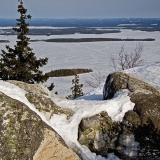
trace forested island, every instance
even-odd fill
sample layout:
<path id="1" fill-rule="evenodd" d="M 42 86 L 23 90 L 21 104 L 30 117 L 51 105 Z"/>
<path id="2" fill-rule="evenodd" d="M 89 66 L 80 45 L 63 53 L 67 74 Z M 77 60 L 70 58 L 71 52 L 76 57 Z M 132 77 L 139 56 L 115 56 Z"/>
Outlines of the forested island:
<path id="1" fill-rule="evenodd" d="M 68 43 L 81 42 L 93 42 L 108 41 L 154 41 L 156 40 L 152 38 L 140 39 L 135 39 L 129 38 L 125 39 L 117 38 L 56 38 L 54 39 L 38 40 L 39 39 L 35 40 L 29 40 L 32 42 L 44 41 L 45 42 L 64 42 Z"/>
<path id="2" fill-rule="evenodd" d="M 77 34 L 75 33 L 82 34 L 99 34 L 114 33 L 118 33 L 122 32 L 118 29 L 113 29 L 115 28 L 111 29 L 101 28 L 101 29 L 86 27 L 74 27 L 64 28 L 66 27 L 62 28 L 55 28 L 51 29 L 46 27 L 42 28 L 35 29 L 37 28 L 30 29 L 28 33 L 26 34 L 29 35 L 48 35 L 46 36 L 55 35 L 62 35 Z M 3 28 L 5 29 L 1 29 L 0 35 L 15 35 L 16 33 L 11 29 L 7 29 Z"/>
<path id="3" fill-rule="evenodd" d="M 9 43 L 11 41 L 5 40 L 0 40 L 0 43 Z"/>
<path id="4" fill-rule="evenodd" d="M 89 73 L 94 71 L 91 69 L 78 68 L 76 69 L 65 69 L 51 70 L 50 72 L 46 73 L 49 77 L 57 77 L 72 76 L 78 74 Z"/>

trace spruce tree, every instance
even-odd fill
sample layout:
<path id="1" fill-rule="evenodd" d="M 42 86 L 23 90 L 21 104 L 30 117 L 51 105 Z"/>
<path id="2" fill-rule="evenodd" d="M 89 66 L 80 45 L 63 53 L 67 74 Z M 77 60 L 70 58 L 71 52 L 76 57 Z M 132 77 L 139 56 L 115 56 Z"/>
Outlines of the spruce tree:
<path id="1" fill-rule="evenodd" d="M 83 84 L 79 84 L 79 75 L 78 77 L 77 73 L 72 81 L 73 86 L 71 87 L 72 95 L 70 95 L 66 98 L 70 99 L 74 99 L 84 95 L 82 91 Z"/>
<path id="2" fill-rule="evenodd" d="M 36 58 L 35 53 L 32 52 L 33 49 L 29 47 L 29 43 L 30 37 L 29 39 L 26 35 L 29 31 L 29 23 L 26 23 L 26 20 L 32 19 L 30 15 L 26 15 L 27 11 L 28 10 L 24 8 L 22 0 L 21 0 L 19 5 L 18 6 L 18 12 L 20 13 L 20 17 L 17 21 L 17 27 L 13 28 L 13 29 L 17 34 L 17 39 L 16 44 L 13 49 L 8 46 L 9 45 L 6 46 L 7 52 L 3 50 L 2 50 L 0 66 L 1 65 L 1 75 L 2 80 L 15 80 L 22 81 L 28 83 L 36 83 L 45 82 L 48 78 L 48 76 L 42 72 L 39 68 L 42 67 L 47 64 L 48 60 L 48 58 L 41 59 L 43 58 L 38 59 Z"/>

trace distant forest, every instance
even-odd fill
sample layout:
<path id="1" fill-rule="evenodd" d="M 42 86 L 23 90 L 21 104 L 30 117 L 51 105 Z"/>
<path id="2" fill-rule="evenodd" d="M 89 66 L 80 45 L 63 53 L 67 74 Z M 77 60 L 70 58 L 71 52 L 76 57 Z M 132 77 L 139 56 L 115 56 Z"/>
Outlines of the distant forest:
<path id="1" fill-rule="evenodd" d="M 96 29 L 98 28 L 79 27 L 77 28 L 66 28 L 56 29 L 58 28 L 52 29 L 47 28 L 39 29 L 30 29 L 28 35 L 48 35 L 46 36 L 55 35 L 61 35 L 74 34 L 78 33 L 76 34 L 97 34 L 114 33 L 118 33 L 122 32 L 118 29 L 111 29 L 101 28 L 101 30 Z M 1 30 L 0 35 L 15 35 L 15 32 L 11 29 L 0 29 Z"/>
<path id="2" fill-rule="evenodd" d="M 115 33 L 119 33 L 121 28 L 125 29 L 138 30 L 151 32 L 154 31 L 160 31 L 160 19 L 156 18 L 131 18 L 129 19 L 122 18 L 118 19 L 33 19 L 29 20 L 30 26 L 45 26 L 42 30 L 42 28 L 36 29 L 30 29 L 29 35 L 58 35 L 73 34 L 77 33 L 82 34 L 94 34 Z M 3 27 L 11 26 L 14 27 L 16 26 L 16 20 L 14 19 L 4 19 L 0 18 L 0 26 Z M 12 29 L 0 29 L 0 34 L 3 35 L 13 35 L 15 34 Z M 47 28 L 46 26 L 55 27 L 66 27 L 64 28 Z M 97 28 L 97 27 L 102 27 L 98 29 Z"/>
<path id="3" fill-rule="evenodd" d="M 124 28 L 129 29 L 139 28 L 144 29 L 150 27 L 152 30 L 153 28 L 156 30 L 160 29 L 160 19 L 158 18 L 122 18 L 104 19 L 38 19 L 32 18 L 29 22 L 30 26 L 43 26 L 62 27 L 110 27 L 108 28 L 117 27 L 123 27 L 119 25 L 126 24 L 128 25 L 126 26 L 124 26 Z M 8 19 L 0 18 L 0 26 L 3 27 L 11 26 L 15 27 L 16 25 L 16 20 L 14 19 Z"/>
<path id="4" fill-rule="evenodd" d="M 152 38 L 140 39 L 130 39 L 132 38 L 128 39 L 113 38 L 77 38 L 79 39 L 71 38 L 63 38 L 59 39 L 48 39 L 43 41 L 48 42 L 64 42 L 68 43 L 81 42 L 93 42 L 108 41 L 154 41 L 156 40 Z M 31 41 L 34 42 L 34 41 L 35 40 Z"/>

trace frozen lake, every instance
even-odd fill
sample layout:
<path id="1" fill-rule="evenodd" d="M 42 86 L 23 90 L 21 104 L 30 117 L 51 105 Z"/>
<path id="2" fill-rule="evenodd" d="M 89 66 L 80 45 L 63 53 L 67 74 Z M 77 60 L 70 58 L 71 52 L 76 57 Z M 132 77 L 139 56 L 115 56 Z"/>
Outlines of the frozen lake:
<path id="1" fill-rule="evenodd" d="M 92 69 L 95 73 L 99 72 L 106 77 L 112 70 L 110 66 L 110 56 L 114 54 L 115 58 L 117 54 L 120 50 L 123 44 L 125 43 L 125 48 L 128 53 L 134 52 L 135 47 L 140 43 L 136 41 L 128 42 L 130 41 L 124 42 L 117 41 L 103 42 L 93 42 L 71 43 L 64 43 L 42 42 L 31 42 L 29 47 L 33 48 L 33 52 L 35 53 L 38 58 L 43 57 L 49 57 L 49 63 L 41 69 L 45 72 L 52 70 L 67 68 L 83 68 Z M 138 39 L 145 38 L 154 38 L 156 41 L 146 41 L 140 42 L 143 46 L 142 58 L 145 64 L 160 62 L 160 32 L 154 32 L 134 31 L 121 29 L 121 33 L 102 34 L 98 35 L 80 34 L 71 35 L 41 36 L 30 36 L 31 40 L 40 39 L 63 38 L 134 38 Z M 47 83 L 54 82 L 56 86 L 53 92 L 58 91 L 58 94 L 65 96 L 71 94 L 70 87 L 72 86 L 71 81 L 73 78 L 72 76 L 70 77 L 50 78 Z M 5 45 L 10 45 L 12 48 L 16 41 L 16 36 L 8 36 L 0 35 L 0 40 L 9 40 L 11 43 L 0 43 L 0 50 L 5 49 Z M 93 89 L 89 87 L 85 84 L 85 81 L 90 79 L 91 74 L 84 74 L 80 76 L 80 82 L 84 84 L 83 90 L 85 93 Z"/>

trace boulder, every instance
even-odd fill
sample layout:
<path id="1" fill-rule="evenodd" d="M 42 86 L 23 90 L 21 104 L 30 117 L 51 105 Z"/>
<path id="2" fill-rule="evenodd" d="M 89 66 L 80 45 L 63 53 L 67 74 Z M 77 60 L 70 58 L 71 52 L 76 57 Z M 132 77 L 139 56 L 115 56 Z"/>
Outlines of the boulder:
<path id="1" fill-rule="evenodd" d="M 38 84 L 29 84 L 19 81 L 11 80 L 6 81 L 8 82 L 15 85 L 24 90 L 27 92 L 30 92 L 41 95 L 50 96 L 51 97 L 52 96 L 52 92 L 49 91 L 48 88 L 42 85 Z"/>
<path id="2" fill-rule="evenodd" d="M 159 145 L 160 139 L 160 91 L 155 88 L 146 82 L 138 78 L 128 74 L 120 72 L 116 72 L 109 75 L 104 86 L 103 95 L 103 99 L 106 100 L 112 98 L 116 92 L 122 89 L 127 89 L 130 91 L 129 94 L 131 100 L 135 105 L 133 111 L 128 111 L 125 115 L 121 124 L 121 132 L 117 141 L 117 151 L 120 158 L 125 159 L 126 156 L 127 159 L 136 157 L 140 158 L 151 159 L 151 158 L 155 159 L 160 158 L 160 143 Z M 132 142 L 131 144 L 129 143 L 128 144 L 125 142 Z"/>
<path id="3" fill-rule="evenodd" d="M 80 160 L 81 158 L 71 149 L 67 147 L 64 141 L 56 132 L 56 131 L 43 121 L 39 115 L 35 112 L 31 110 L 28 106 L 19 100 L 16 100 L 8 96 L 1 92 L 0 93 L 0 152 L 0 160 L 9 160 L 13 159 L 20 160 L 26 159 L 43 160 Z M 73 111 L 69 109 L 65 109 L 58 106 L 51 100 L 53 96 L 46 87 L 44 87 L 41 85 L 27 84 L 22 82 L 16 81 L 9 81 L 9 83 L 16 85 L 26 91 L 25 95 L 28 100 L 37 110 L 45 115 L 46 119 L 50 121 L 50 117 L 54 114 L 65 114 L 68 118 L 73 115 Z"/>
<path id="4" fill-rule="evenodd" d="M 114 145 L 115 140 L 117 136 L 118 130 L 118 125 L 117 123 L 113 123 L 111 119 L 108 115 L 107 112 L 104 111 L 91 117 L 85 118 L 82 119 L 79 126 L 78 133 L 78 140 L 82 145 L 86 145 L 91 151 L 103 156 L 106 157 L 108 149 L 113 147 Z"/>
<path id="5" fill-rule="evenodd" d="M 48 159 L 52 160 L 65 159 L 79 160 L 80 159 L 75 152 L 68 148 L 65 144 L 63 140 L 52 128 L 42 121 L 40 117 L 36 113 L 29 109 L 26 105 L 19 101 L 11 98 L 0 92 L 0 143 L 1 141 L 0 149 L 0 154 L 1 160 L 5 160 L 14 159 L 18 160 L 27 159 L 35 159 L 42 157 L 47 154 L 48 156 L 42 160 Z"/>
<path id="6" fill-rule="evenodd" d="M 50 130 L 46 130 L 44 134 L 44 138 L 39 147 L 33 158 L 33 160 L 80 160 L 80 159 L 72 150 L 68 148 L 62 143 L 60 143 L 60 137 L 54 132 Z"/>
<path id="7" fill-rule="evenodd" d="M 152 94 L 146 94 L 139 92 L 141 93 L 132 94 L 131 96 L 131 100 L 134 104 L 135 102 L 135 106 L 133 111 L 139 115 L 141 123 L 141 125 L 147 125 L 152 122 L 155 128 L 160 132 L 160 101 L 160 95 Z M 124 117 L 128 120 L 127 116 Z M 135 124 L 134 125 L 135 127 Z"/>
<path id="8" fill-rule="evenodd" d="M 123 121 L 124 122 L 125 122 L 124 128 L 128 131 L 126 132 L 134 134 L 135 138 L 135 139 L 139 144 L 138 157 L 140 158 L 144 157 L 146 159 L 157 159 L 158 156 L 160 159 L 160 151 L 159 153 L 160 147 L 160 120 L 160 96 L 155 94 L 146 94 L 139 92 L 141 93 L 132 94 L 131 97 L 131 101 L 135 103 L 135 106 L 133 111 L 128 111 L 125 115 Z"/>
<path id="9" fill-rule="evenodd" d="M 66 108 L 62 108 L 55 104 L 51 99 L 51 98 L 41 95 L 35 93 L 29 92 L 30 93 L 26 93 L 26 97 L 30 103 L 34 104 L 35 108 L 40 112 L 44 114 L 47 120 L 49 121 L 50 119 L 53 115 L 54 114 L 59 114 L 57 115 L 64 114 L 65 114 L 68 120 L 74 113 L 75 112 L 70 109 Z"/>
<path id="10" fill-rule="evenodd" d="M 58 96 L 54 94 L 49 91 L 45 86 L 38 84 L 27 84 L 23 82 L 11 80 L 8 81 L 8 82 L 13 84 L 26 91 L 26 97 L 30 103 L 32 103 L 39 112 L 43 113 L 48 121 L 49 121 L 53 114 L 59 114 L 57 115 L 64 114 L 65 114 L 68 120 L 74 113 L 73 110 L 66 108 L 62 108 L 55 104 L 52 99 L 54 96 L 54 98 Z"/>
<path id="11" fill-rule="evenodd" d="M 12 80 L 7 80 L 7 82 L 11 83 L 26 91 L 27 92 L 31 92 L 37 94 L 51 97 L 56 98 L 63 99 L 67 99 L 59 95 L 53 93 L 49 91 L 47 87 L 43 85 L 39 84 L 28 84 L 20 81 Z"/>
<path id="12" fill-rule="evenodd" d="M 128 160 L 136 158 L 138 154 L 137 149 L 138 151 L 139 143 L 135 141 L 135 138 L 133 134 L 126 134 L 122 133 L 124 134 L 120 134 L 118 138 L 118 144 L 116 148 L 119 158 L 124 159 L 128 159 Z"/>
<path id="13" fill-rule="evenodd" d="M 160 95 L 160 92 L 155 88 L 146 82 L 132 75 L 121 72 L 115 72 L 111 74 L 107 77 L 103 90 L 103 98 L 104 100 L 111 99 L 117 91 L 121 90 L 122 89 L 128 89 L 131 93 L 131 95 L 134 91 L 134 93 L 141 92 L 147 94 L 152 94 Z"/>

